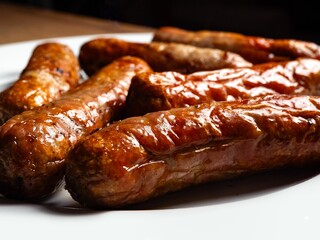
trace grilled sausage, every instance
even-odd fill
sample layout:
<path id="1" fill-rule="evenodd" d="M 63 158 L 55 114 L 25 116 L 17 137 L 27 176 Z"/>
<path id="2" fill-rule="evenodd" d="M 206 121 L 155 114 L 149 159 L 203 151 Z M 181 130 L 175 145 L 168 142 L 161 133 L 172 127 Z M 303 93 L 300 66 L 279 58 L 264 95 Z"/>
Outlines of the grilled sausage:
<path id="1" fill-rule="evenodd" d="M 205 70 L 211 70 L 229 67 L 236 67 L 249 66 L 253 65 L 237 54 L 217 49 L 203 48 L 199 48 L 194 46 L 182 44 L 153 42 L 154 43 L 135 43 L 113 38 L 98 38 L 87 42 L 81 46 L 79 57 L 80 65 L 88 75 L 91 75 L 102 67 L 119 57 L 127 55 L 135 56 L 143 59 L 151 66 L 154 71 L 175 71 L 184 73 L 188 73 Z"/>
<path id="2" fill-rule="evenodd" d="M 273 39 L 254 36 L 247 36 L 242 34 L 229 32 L 211 31 L 206 30 L 198 31 L 190 31 L 174 27 L 167 26 L 169 27 L 161 27 L 155 31 L 152 41 L 174 42 L 194 45 L 200 47 L 216 48 L 237 53 L 250 62 L 255 64 L 272 61 L 280 61 L 298 58 L 299 57 L 306 57 L 318 59 L 320 60 L 320 47 L 316 43 L 303 41 L 294 39 Z"/>
<path id="3" fill-rule="evenodd" d="M 0 128 L 0 193 L 8 197 L 26 199 L 36 199 L 44 197 L 55 191 L 61 182 L 64 174 L 65 160 L 67 154 L 80 139 L 107 124 L 123 107 L 132 76 L 141 71 L 150 71 L 149 67 L 143 60 L 132 57 L 123 57 L 110 64 L 73 90 L 64 95 L 59 99 L 48 104 L 22 113 L 11 118 Z"/>
<path id="4" fill-rule="evenodd" d="M 295 94 L 320 95 L 320 61 L 313 59 L 302 59 L 285 62 L 274 62 L 266 63 L 247 68 L 224 69 L 220 70 L 204 72 L 199 72 L 188 75 L 184 75 L 174 72 L 148 73 L 142 73 L 135 76 L 132 80 L 126 103 L 126 116 L 136 116 L 155 111 L 164 110 L 177 107 L 184 107 L 205 102 L 232 100 L 240 99 L 271 94 Z"/>
<path id="5" fill-rule="evenodd" d="M 312 96 L 270 95 L 263 98 L 254 98 L 236 101 L 225 101 L 150 113 L 143 116 L 129 118 L 110 125 L 85 138 L 80 144 L 76 146 L 68 157 L 66 173 L 66 187 L 74 199 L 84 206 L 92 208 L 115 208 L 144 201 L 163 194 L 174 191 L 193 185 L 215 180 L 233 178 L 243 174 L 252 174 L 277 168 L 296 167 L 319 163 L 320 155 L 320 97 Z"/>
<path id="6" fill-rule="evenodd" d="M 59 98 L 62 94 L 75 87 L 79 82 L 79 72 L 80 68 L 77 58 L 69 47 L 63 44 L 54 42 L 46 42 L 35 47 L 27 65 L 21 73 L 18 79 L 11 87 L 0 93 L 0 126 L 11 117 L 22 112 L 48 103 L 55 99 Z"/>

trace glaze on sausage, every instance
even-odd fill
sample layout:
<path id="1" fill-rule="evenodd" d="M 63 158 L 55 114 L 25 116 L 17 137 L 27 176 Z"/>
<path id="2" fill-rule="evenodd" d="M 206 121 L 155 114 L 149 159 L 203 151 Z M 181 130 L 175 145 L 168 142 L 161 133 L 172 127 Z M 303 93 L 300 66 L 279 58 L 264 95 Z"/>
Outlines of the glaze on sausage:
<path id="1" fill-rule="evenodd" d="M 72 91 L 65 94 L 61 98 L 43 106 L 24 112 L 9 119 L 0 129 L 0 194 L 13 198 L 30 199 L 36 199 L 44 197 L 54 192 L 60 184 L 64 174 L 66 156 L 76 143 L 86 136 L 109 123 L 122 109 L 125 101 L 132 76 L 143 71 L 151 71 L 148 65 L 141 59 L 127 56 L 119 59 L 106 66 L 88 80 L 84 82 Z"/>
<path id="2" fill-rule="evenodd" d="M 201 48 L 189 45 L 173 43 L 163 43 L 159 42 L 147 43 L 138 43 L 126 41 L 114 38 L 98 38 L 87 42 L 81 46 L 79 57 L 80 65 L 88 75 L 91 75 L 102 67 L 119 57 L 127 55 L 135 56 L 143 59 L 151 66 L 154 71 L 175 71 L 183 73 L 189 73 L 198 71 L 219 69 L 229 67 L 247 67 L 253 65 L 237 54 L 230 52 L 217 49 Z"/>
<path id="3" fill-rule="evenodd" d="M 142 73 L 135 76 L 132 80 L 126 103 L 126 116 L 136 116 L 155 111 L 164 110 L 177 107 L 184 107 L 206 102 L 217 101 L 227 101 L 271 94 L 295 94 L 320 95 L 320 60 L 301 58 L 296 60 L 285 62 L 273 62 L 256 65 L 252 67 L 234 68 L 203 72 L 197 72 L 189 75 L 185 75 L 175 72 L 147 73 Z"/>
<path id="4" fill-rule="evenodd" d="M 66 187 L 74 199 L 85 207 L 102 209 L 115 208 L 143 201 L 193 185 L 215 180 L 233 178 L 243 174 L 252 174 L 278 168 L 305 166 L 309 164 L 319 164 L 320 154 L 320 97 L 312 96 L 270 95 L 264 97 L 260 97 L 236 101 L 225 101 L 150 113 L 143 116 L 129 118 L 110 125 L 85 138 L 81 143 L 76 146 L 68 157 L 66 173 Z"/>
<path id="5" fill-rule="evenodd" d="M 200 47 L 216 48 L 237 53 L 250 62 L 255 64 L 272 61 L 280 61 L 298 58 L 299 57 L 305 57 L 319 59 L 320 61 L 320 47 L 316 43 L 303 41 L 294 39 L 275 39 L 253 36 L 249 36 L 237 33 L 205 30 L 199 31 L 190 31 L 183 29 L 169 26 L 165 26 L 157 29 L 154 33 L 152 41 L 173 42 L 194 45 Z"/>
<path id="6" fill-rule="evenodd" d="M 80 69 L 79 63 L 77 58 L 69 47 L 63 44 L 54 42 L 48 42 L 37 45 L 34 49 L 27 65 L 21 73 L 17 81 L 12 86 L 0 93 L 0 126 L 11 117 L 24 111 L 35 108 L 50 102 L 58 98 L 63 94 L 73 88 L 79 83 L 80 77 L 79 73 Z"/>

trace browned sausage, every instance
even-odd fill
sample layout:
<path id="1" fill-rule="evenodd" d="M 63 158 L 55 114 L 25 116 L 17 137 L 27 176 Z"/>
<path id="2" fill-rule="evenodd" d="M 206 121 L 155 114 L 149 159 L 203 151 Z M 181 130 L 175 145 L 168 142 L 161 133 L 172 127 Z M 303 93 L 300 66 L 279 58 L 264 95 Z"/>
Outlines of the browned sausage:
<path id="1" fill-rule="evenodd" d="M 72 197 L 84 206 L 95 208 L 114 208 L 144 201 L 157 196 L 193 185 L 215 180 L 219 180 L 238 176 L 242 174 L 251 174 L 278 168 L 301 166 L 320 162 L 320 97 L 312 96 L 270 95 L 263 98 L 257 98 L 235 101 L 225 101 L 150 113 L 143 116 L 129 118 L 113 124 L 87 137 L 76 147 L 68 157 L 66 175 L 66 186 Z"/>
<path id="2" fill-rule="evenodd" d="M 216 48 L 237 53 L 247 60 L 253 63 L 259 63 L 273 61 L 281 61 L 287 59 L 294 59 L 298 57 L 306 57 L 318 59 L 320 60 L 320 47 L 316 43 L 303 41 L 294 39 L 273 39 L 254 36 L 247 36 L 242 34 L 230 32 L 212 31 L 205 30 L 199 31 L 190 31 L 183 29 L 167 26 L 169 27 L 161 27 L 155 31 L 152 41 L 174 42 L 193 45 L 203 47 Z"/>
<path id="3" fill-rule="evenodd" d="M 60 97 L 64 93 L 73 88 L 79 83 L 79 72 L 80 68 L 77 58 L 69 47 L 63 44 L 54 42 L 46 42 L 35 47 L 27 65 L 20 75 L 19 79 L 10 87 L 6 90 L 0 93 L 0 125 L 4 123 L 9 118 L 23 111 L 31 109 L 45 104 Z"/>
<path id="4" fill-rule="evenodd" d="M 154 43 L 136 43 L 113 38 L 98 38 L 87 42 L 81 46 L 79 57 L 80 65 L 88 75 L 91 75 L 102 67 L 119 57 L 127 55 L 135 56 L 143 59 L 151 66 L 154 71 L 175 71 L 185 73 L 189 73 L 198 71 L 219 69 L 229 67 L 236 67 L 249 66 L 253 65 L 237 54 L 217 49 L 203 48 L 199 48 L 194 46 L 182 44 L 153 42 Z"/>
<path id="5" fill-rule="evenodd" d="M 163 110 L 178 107 L 182 107 L 199 104 L 204 102 L 232 100 L 271 94 L 295 94 L 320 95 L 320 61 L 315 59 L 302 59 L 285 62 L 273 62 L 256 65 L 252 67 L 244 68 L 225 69 L 205 72 L 199 72 L 188 75 L 184 75 L 174 72 L 148 73 L 142 73 L 135 76 L 132 80 L 126 103 L 126 116 L 133 116 L 142 115 L 148 112 Z"/>
<path id="6" fill-rule="evenodd" d="M 34 199 L 43 197 L 53 192 L 59 185 L 64 174 L 65 160 L 67 154 L 74 145 L 85 136 L 102 127 L 108 123 L 123 107 L 132 76 L 141 71 L 150 71 L 149 67 L 143 60 L 132 57 L 124 57 L 115 61 L 104 68 L 72 91 L 64 95 L 59 99 L 48 104 L 22 113 L 11 118 L 0 128 L 0 193 L 9 197 L 27 199 Z"/>

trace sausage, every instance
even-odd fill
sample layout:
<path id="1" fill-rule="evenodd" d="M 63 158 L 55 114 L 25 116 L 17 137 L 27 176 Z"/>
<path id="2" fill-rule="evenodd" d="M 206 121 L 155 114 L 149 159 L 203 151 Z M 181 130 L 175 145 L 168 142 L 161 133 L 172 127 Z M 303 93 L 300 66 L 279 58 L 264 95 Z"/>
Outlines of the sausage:
<path id="1" fill-rule="evenodd" d="M 201 48 L 189 45 L 173 43 L 163 43 L 159 42 L 147 43 L 136 43 L 113 38 L 98 38 L 87 42 L 80 47 L 79 59 L 81 67 L 89 76 L 102 67 L 119 57 L 127 55 L 135 56 L 144 59 L 151 67 L 155 71 L 175 71 L 185 73 L 189 73 L 198 71 L 219 69 L 229 67 L 236 67 L 249 66 L 253 65 L 237 54 L 217 49 Z"/>
<path id="2" fill-rule="evenodd" d="M 28 63 L 20 75 L 18 79 L 12 86 L 0 93 L 0 126 L 11 117 L 22 112 L 23 111 L 32 109 L 50 102 L 55 99 L 59 98 L 63 94 L 73 88 L 79 83 L 80 77 L 80 66 L 77 58 L 68 46 L 60 43 L 52 42 L 46 42 L 36 46 L 31 55 Z"/>
<path id="3" fill-rule="evenodd" d="M 132 76 L 140 71 L 150 71 L 149 67 L 143 60 L 127 56 L 119 59 L 108 65 L 72 91 L 67 93 L 57 100 L 32 110 L 26 111 L 9 119 L 0 129 L 0 194 L 13 198 L 32 200 L 40 199 L 49 195 L 59 188 L 64 174 L 65 166 L 65 159 L 67 154 L 73 146 L 85 136 L 108 124 L 122 109 L 125 101 Z"/>
<path id="4" fill-rule="evenodd" d="M 281 61 L 293 59 L 300 57 L 305 57 L 319 59 L 320 61 L 320 46 L 315 43 L 293 39 L 273 39 L 255 36 L 250 36 L 237 33 L 205 30 L 197 31 L 190 31 L 175 27 L 165 26 L 157 29 L 154 33 L 152 41 L 174 42 L 194 45 L 200 47 L 216 48 L 237 53 L 250 62 L 255 64 L 272 61 Z"/>
<path id="5" fill-rule="evenodd" d="M 320 97 L 314 96 L 274 95 L 234 101 L 225 101 L 209 103 L 183 108 L 178 108 L 150 113 L 143 116 L 129 118 L 112 124 L 87 137 L 76 146 L 68 156 L 65 179 L 67 189 L 75 200 L 85 207 L 101 209 L 117 208 L 140 202 L 174 191 L 205 182 L 230 178 L 248 174 L 253 174 L 278 168 L 299 167 L 315 164 L 319 164 L 320 154 Z"/>
<path id="6" fill-rule="evenodd" d="M 227 101 L 271 94 L 295 94 L 320 95 L 320 61 L 315 59 L 300 58 L 296 60 L 281 62 L 272 62 L 256 65 L 252 67 L 234 68 L 203 72 L 197 72 L 192 74 L 186 75 L 174 72 L 142 73 L 135 76 L 132 80 L 126 103 L 126 116 L 136 116 L 155 111 L 164 110 L 177 107 L 184 107 L 194 105 L 205 102 L 218 101 Z"/>

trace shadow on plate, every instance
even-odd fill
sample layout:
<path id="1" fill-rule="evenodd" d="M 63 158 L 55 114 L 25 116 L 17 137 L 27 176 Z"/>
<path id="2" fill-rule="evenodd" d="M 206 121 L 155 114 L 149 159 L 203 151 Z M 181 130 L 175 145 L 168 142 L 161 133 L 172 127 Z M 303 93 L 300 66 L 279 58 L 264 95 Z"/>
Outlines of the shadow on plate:
<path id="1" fill-rule="evenodd" d="M 0 207 L 7 206 L 18 206 L 31 207 L 38 211 L 58 215 L 67 215 L 71 216 L 78 215 L 88 215 L 96 213 L 103 213 L 100 211 L 89 209 L 83 207 L 78 203 L 72 199 L 68 192 L 62 188 L 61 190 L 57 191 L 54 195 L 44 199 L 37 201 L 28 201 L 11 199 L 4 197 L 0 195 Z"/>
<path id="2" fill-rule="evenodd" d="M 125 211 L 154 210 L 163 210 L 189 208 L 200 207 L 228 203 L 250 199 L 274 193 L 302 183 L 318 175 L 320 171 L 320 166 L 311 168 L 278 170 L 250 176 L 244 176 L 239 178 L 203 184 L 191 187 L 149 200 L 145 202 L 118 209 L 116 210 Z M 59 215 L 83 215 L 104 213 L 107 211 L 100 211 L 85 208 L 72 199 L 67 191 L 61 190 L 51 197 L 38 203 L 30 203 L 36 206 L 38 210 Z M 0 205 L 23 205 L 27 203 L 20 201 L 7 199 L 0 196 Z"/>
<path id="3" fill-rule="evenodd" d="M 320 166 L 301 169 L 288 169 L 262 173 L 255 175 L 239 177 L 239 178 L 208 183 L 191 187 L 177 192 L 170 193 L 143 203 L 137 204 L 130 206 L 125 209 L 138 210 L 149 210 L 166 209 L 189 208 L 221 204 L 250 199 L 274 193 L 302 183 L 318 175 L 320 171 Z"/>

